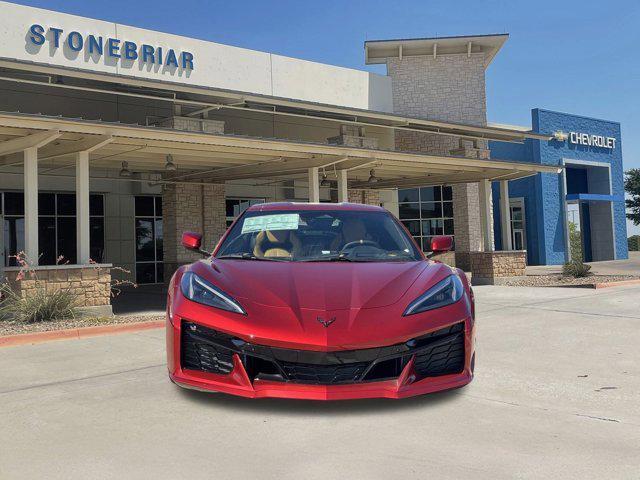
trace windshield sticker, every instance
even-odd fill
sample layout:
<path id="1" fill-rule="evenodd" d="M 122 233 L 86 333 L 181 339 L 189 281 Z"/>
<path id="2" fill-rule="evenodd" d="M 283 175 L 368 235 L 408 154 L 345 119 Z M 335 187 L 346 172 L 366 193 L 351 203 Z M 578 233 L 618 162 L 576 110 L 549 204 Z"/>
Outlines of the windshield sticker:
<path id="1" fill-rule="evenodd" d="M 270 231 L 285 230 L 297 230 L 300 221 L 300 217 L 298 213 L 293 214 L 281 214 L 257 216 L 245 218 L 243 224 L 241 231 L 241 234 L 249 233 L 268 230 Z"/>

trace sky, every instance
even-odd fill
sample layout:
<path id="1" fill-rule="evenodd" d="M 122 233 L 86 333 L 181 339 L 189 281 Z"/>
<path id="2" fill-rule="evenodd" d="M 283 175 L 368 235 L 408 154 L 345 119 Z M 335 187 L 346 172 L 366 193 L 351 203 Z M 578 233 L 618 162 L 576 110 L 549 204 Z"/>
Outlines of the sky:
<path id="1" fill-rule="evenodd" d="M 512 1 L 350 0 L 295 1 L 238 0 L 228 1 L 111 0 L 107 1 L 73 0 L 20 0 L 14 2 L 232 45 L 352 68 L 364 69 L 385 74 L 384 65 L 365 66 L 363 42 L 368 39 L 381 39 L 500 33 L 509 33 L 510 37 L 487 71 L 487 99 L 488 121 L 520 125 L 531 125 L 531 108 L 538 107 L 616 121 L 622 123 L 622 145 L 625 168 L 640 168 L 640 6 L 638 0 L 597 2 L 563 0 Z M 640 228 L 629 225 L 629 233 L 640 233 Z"/>

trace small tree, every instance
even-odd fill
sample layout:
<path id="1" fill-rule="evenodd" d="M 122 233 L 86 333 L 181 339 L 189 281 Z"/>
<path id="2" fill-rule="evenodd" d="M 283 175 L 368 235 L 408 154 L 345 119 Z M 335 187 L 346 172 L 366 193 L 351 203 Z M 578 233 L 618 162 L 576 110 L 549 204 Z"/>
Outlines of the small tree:
<path id="1" fill-rule="evenodd" d="M 625 174 L 625 181 L 624 183 L 625 191 L 632 197 L 626 200 L 626 206 L 629 212 L 625 215 L 636 225 L 640 225 L 640 168 L 629 169 Z"/>
<path id="2" fill-rule="evenodd" d="M 568 222 L 569 228 L 570 253 L 571 261 L 582 261 L 583 259 L 582 244 L 581 233 L 578 229 L 576 223 L 572 221 Z"/>

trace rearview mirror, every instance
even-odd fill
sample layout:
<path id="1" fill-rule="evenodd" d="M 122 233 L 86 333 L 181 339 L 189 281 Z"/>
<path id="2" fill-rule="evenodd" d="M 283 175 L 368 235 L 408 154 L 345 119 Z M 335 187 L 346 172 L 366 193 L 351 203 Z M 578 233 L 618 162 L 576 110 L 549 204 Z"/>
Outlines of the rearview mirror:
<path id="1" fill-rule="evenodd" d="M 453 238 L 450 236 L 436 236 L 432 237 L 431 244 L 431 250 L 433 254 L 437 254 L 446 252 L 450 251 L 453 247 Z"/>
<path id="2" fill-rule="evenodd" d="M 211 253 L 201 250 L 202 235 L 201 234 L 194 232 L 183 232 L 181 242 L 186 249 L 194 251 L 208 256 Z"/>

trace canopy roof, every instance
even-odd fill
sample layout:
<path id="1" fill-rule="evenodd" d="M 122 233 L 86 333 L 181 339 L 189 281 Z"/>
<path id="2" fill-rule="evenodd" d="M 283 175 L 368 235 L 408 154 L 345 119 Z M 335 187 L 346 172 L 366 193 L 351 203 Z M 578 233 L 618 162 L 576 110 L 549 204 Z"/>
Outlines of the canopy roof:
<path id="1" fill-rule="evenodd" d="M 489 160 L 451 156 L 429 155 L 417 152 L 382 150 L 267 138 L 189 132 L 163 128 L 28 114 L 0 112 L 0 157 L 0 167 L 21 164 L 20 150 L 37 144 L 46 136 L 56 139 L 45 144 L 38 151 L 42 174 L 75 166 L 73 153 L 84 150 L 90 150 L 91 167 L 116 168 L 126 159 L 132 172 L 163 173 L 167 155 L 171 154 L 178 169 L 165 181 L 220 183 L 231 180 L 254 178 L 286 178 L 305 177 L 310 166 L 325 169 L 330 181 L 335 170 L 348 170 L 349 187 L 380 188 L 465 183 L 483 180 L 508 180 L 526 177 L 540 172 L 559 173 L 558 167 L 520 162 L 509 162 L 495 159 Z M 372 168 L 379 182 L 371 184 L 367 182 Z"/>

